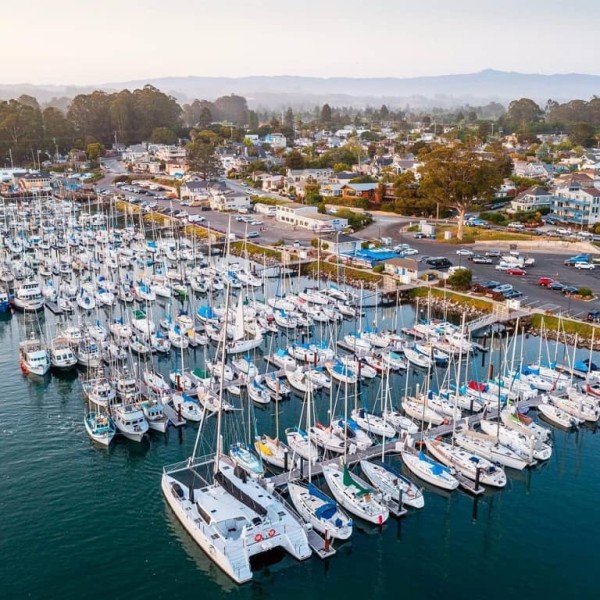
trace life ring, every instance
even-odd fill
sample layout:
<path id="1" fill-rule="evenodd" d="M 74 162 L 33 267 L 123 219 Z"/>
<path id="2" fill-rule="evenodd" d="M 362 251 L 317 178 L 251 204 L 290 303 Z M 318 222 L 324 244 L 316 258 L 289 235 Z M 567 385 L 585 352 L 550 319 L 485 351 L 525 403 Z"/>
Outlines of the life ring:
<path id="1" fill-rule="evenodd" d="M 257 542 L 257 543 L 262 541 L 263 539 L 263 538 L 262 534 L 258 533 L 254 536 L 254 541 Z"/>
<path id="2" fill-rule="evenodd" d="M 268 537 L 271 538 L 275 535 L 276 532 L 275 531 L 272 527 L 267 533 Z"/>

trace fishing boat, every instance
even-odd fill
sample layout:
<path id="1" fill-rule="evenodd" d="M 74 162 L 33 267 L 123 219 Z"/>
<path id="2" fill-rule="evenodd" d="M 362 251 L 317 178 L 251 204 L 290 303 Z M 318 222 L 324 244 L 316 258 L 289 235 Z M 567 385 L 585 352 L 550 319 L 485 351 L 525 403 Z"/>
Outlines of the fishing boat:
<path id="1" fill-rule="evenodd" d="M 44 299 L 39 282 L 32 278 L 27 278 L 15 286 L 15 292 L 13 300 L 13 304 L 14 308 L 23 311 L 38 311 L 44 309 Z"/>
<path id="2" fill-rule="evenodd" d="M 389 510 L 382 501 L 381 494 L 377 492 L 358 476 L 351 473 L 345 464 L 342 469 L 335 463 L 323 464 L 323 474 L 328 486 L 337 502 L 352 514 L 377 525 L 381 525 L 389 518 Z"/>
<path id="3" fill-rule="evenodd" d="M 114 438 L 116 431 L 115 425 L 114 424 L 108 415 L 93 411 L 89 411 L 84 418 L 84 426 L 90 438 L 94 441 L 104 446 L 108 446 Z"/>
<path id="4" fill-rule="evenodd" d="M 71 369 L 77 365 L 77 358 L 73 352 L 69 342 L 66 338 L 60 336 L 54 338 L 49 345 L 48 352 L 52 369 L 65 370 Z"/>
<path id="5" fill-rule="evenodd" d="M 136 442 L 141 442 L 148 430 L 149 426 L 142 410 L 134 405 L 128 404 L 115 404 L 111 411 L 114 423 L 119 432 L 125 437 Z"/>
<path id="6" fill-rule="evenodd" d="M 20 342 L 19 347 L 20 366 L 22 371 L 25 375 L 30 375 L 44 376 L 49 370 L 51 365 L 45 345 L 41 338 L 31 337 L 30 339 Z"/>
<path id="7" fill-rule="evenodd" d="M 140 406 L 150 429 L 163 433 L 167 431 L 169 420 L 164 413 L 164 408 L 161 401 L 157 399 L 148 399 L 140 402 Z"/>

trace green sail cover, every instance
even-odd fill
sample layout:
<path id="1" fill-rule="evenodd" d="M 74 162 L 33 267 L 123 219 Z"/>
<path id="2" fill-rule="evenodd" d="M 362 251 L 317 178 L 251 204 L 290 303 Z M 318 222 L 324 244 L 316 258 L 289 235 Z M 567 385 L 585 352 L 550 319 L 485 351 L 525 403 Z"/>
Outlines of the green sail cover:
<path id="1" fill-rule="evenodd" d="M 343 478 L 343 482 L 345 486 L 353 486 L 359 490 L 358 495 L 361 496 L 371 493 L 372 491 L 371 489 L 363 487 L 356 482 L 351 475 L 346 465 L 344 465 Z"/>

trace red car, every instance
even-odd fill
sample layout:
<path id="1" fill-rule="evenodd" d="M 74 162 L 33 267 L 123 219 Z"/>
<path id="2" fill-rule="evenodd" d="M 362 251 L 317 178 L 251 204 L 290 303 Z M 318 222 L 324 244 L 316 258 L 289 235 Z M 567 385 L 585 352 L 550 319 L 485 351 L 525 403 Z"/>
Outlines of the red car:
<path id="1" fill-rule="evenodd" d="M 541 277 L 538 281 L 538 283 L 540 286 L 549 287 L 554 281 L 552 278 L 548 277 Z"/>
<path id="2" fill-rule="evenodd" d="M 506 274 L 511 275 L 525 276 L 527 273 L 524 269 L 518 267 L 514 267 L 506 270 Z"/>

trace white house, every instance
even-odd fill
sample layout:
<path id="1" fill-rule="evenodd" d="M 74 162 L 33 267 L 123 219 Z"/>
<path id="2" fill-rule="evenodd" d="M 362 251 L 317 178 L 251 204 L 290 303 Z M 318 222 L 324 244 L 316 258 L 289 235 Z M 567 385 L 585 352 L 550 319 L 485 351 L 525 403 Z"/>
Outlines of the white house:
<path id="1" fill-rule="evenodd" d="M 511 202 L 511 212 L 515 212 L 524 211 L 522 212 L 539 210 L 541 208 L 551 208 L 553 204 L 553 196 L 546 190 L 538 186 L 534 186 L 516 196 Z"/>
<path id="2" fill-rule="evenodd" d="M 418 264 L 416 260 L 405 258 L 391 258 L 381 262 L 384 266 L 384 272 L 398 277 L 403 284 L 409 284 L 415 282 L 418 278 Z"/>
<path id="3" fill-rule="evenodd" d="M 563 220 L 577 224 L 586 225 L 594 225 L 600 221 L 600 189 L 593 187 L 581 187 L 574 183 L 568 186 L 560 187 L 556 188 L 553 200 L 553 213 Z"/>
<path id="4" fill-rule="evenodd" d="M 250 199 L 248 195 L 239 194 L 233 191 L 211 190 L 210 199 L 210 205 L 211 209 L 223 212 L 228 211 L 237 211 L 241 209 L 249 209 L 251 205 Z"/>
<path id="5" fill-rule="evenodd" d="M 181 186 L 180 190 L 181 198 L 190 200 L 192 203 L 209 201 L 210 198 L 208 182 L 204 181 L 187 181 Z"/>
<path id="6" fill-rule="evenodd" d="M 170 162 L 184 161 L 186 158 L 186 150 L 184 147 L 171 145 L 161 145 L 155 147 L 155 155 L 158 159 L 163 161 L 167 163 Z"/>
<path id="7" fill-rule="evenodd" d="M 279 133 L 270 133 L 265 138 L 265 142 L 269 144 L 274 149 L 284 149 L 287 145 L 287 139 L 283 134 Z"/>

